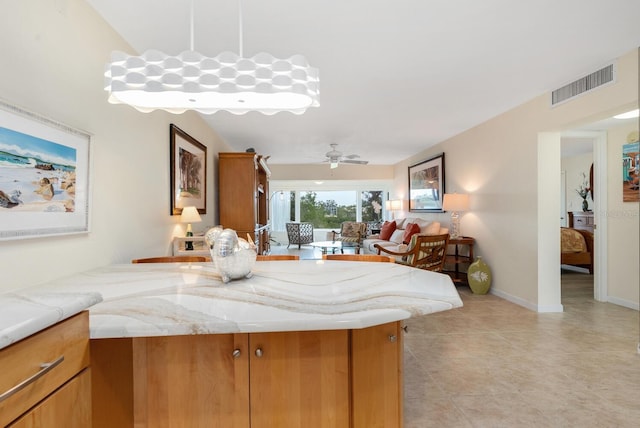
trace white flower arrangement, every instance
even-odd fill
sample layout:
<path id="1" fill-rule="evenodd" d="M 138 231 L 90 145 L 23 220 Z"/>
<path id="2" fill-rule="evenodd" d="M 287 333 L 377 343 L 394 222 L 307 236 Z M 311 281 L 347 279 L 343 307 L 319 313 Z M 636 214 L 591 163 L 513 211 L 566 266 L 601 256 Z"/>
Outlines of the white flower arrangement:
<path id="1" fill-rule="evenodd" d="M 583 199 L 586 199 L 590 190 L 587 179 L 585 172 L 581 173 L 581 174 L 583 178 L 583 181 L 581 185 L 576 189 L 576 193 Z"/>

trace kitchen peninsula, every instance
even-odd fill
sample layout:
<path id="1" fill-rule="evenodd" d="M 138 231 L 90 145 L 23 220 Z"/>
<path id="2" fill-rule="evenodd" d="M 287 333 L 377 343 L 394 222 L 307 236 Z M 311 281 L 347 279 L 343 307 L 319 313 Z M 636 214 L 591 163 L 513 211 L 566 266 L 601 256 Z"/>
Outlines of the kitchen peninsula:
<path id="1" fill-rule="evenodd" d="M 402 319 L 463 306 L 449 276 L 394 264 L 305 260 L 256 263 L 252 278 L 223 284 L 211 263 L 124 265 L 108 266 L 49 283 L 43 287 L 61 293 L 99 293 L 103 300 L 90 308 L 93 427 L 219 426 L 223 427 L 314 426 L 341 427 L 402 426 Z"/>

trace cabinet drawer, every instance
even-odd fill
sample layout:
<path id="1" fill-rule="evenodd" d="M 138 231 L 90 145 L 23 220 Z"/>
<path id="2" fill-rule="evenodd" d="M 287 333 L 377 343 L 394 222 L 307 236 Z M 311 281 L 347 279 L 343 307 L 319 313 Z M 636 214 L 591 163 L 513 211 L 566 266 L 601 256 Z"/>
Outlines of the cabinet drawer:
<path id="1" fill-rule="evenodd" d="M 574 221 L 576 225 L 582 225 L 584 226 L 589 224 L 589 218 L 585 217 L 574 217 Z"/>
<path id="2" fill-rule="evenodd" d="M 62 387 L 31 410 L 14 422 L 7 428 L 27 428 L 50 427 L 79 428 L 86 428 L 91 426 L 91 388 L 90 369 L 86 369 Z"/>
<path id="3" fill-rule="evenodd" d="M 62 358 L 60 363 L 51 367 L 41 376 L 25 387 L 7 396 L 0 401 L 0 426 L 5 426 L 47 396 L 89 365 L 89 333 L 88 312 L 85 311 L 10 346 L 0 351 L 0 366 L 3 370 L 0 374 L 0 396 L 20 384 L 24 381 L 37 375 L 43 369 L 42 365 L 52 363 Z"/>

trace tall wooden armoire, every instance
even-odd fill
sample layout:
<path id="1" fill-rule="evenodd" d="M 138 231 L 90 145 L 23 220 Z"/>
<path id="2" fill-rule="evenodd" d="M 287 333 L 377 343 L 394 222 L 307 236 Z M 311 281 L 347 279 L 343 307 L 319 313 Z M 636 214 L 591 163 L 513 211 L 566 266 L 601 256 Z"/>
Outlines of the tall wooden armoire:
<path id="1" fill-rule="evenodd" d="M 269 198 L 268 181 L 271 173 L 263 157 L 255 153 L 239 152 L 235 153 L 219 153 L 218 179 L 219 189 L 219 202 L 218 200 L 220 222 L 223 227 L 234 229 L 241 238 L 247 239 L 248 233 L 254 241 L 257 247 L 258 254 L 268 254 L 270 249 L 269 244 L 270 233 L 269 214 Z"/>

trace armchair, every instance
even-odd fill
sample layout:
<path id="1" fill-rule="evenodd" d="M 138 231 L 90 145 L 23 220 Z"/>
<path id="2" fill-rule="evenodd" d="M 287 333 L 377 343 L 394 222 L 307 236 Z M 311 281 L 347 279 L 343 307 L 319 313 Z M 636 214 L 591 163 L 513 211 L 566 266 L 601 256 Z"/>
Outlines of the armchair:
<path id="1" fill-rule="evenodd" d="M 374 245 L 380 255 L 381 252 L 400 257 L 402 259 L 396 262 L 399 263 L 422 269 L 438 272 L 442 272 L 445 260 L 447 247 L 449 239 L 449 234 L 442 234 L 440 235 L 413 235 L 406 252 L 396 252 L 386 249 L 378 244 Z"/>
<path id="2" fill-rule="evenodd" d="M 355 247 L 356 254 L 360 254 L 360 250 L 363 240 L 366 236 L 367 224 L 363 222 L 346 221 L 341 224 L 341 231 L 338 233 L 332 230 L 332 240 L 342 242 L 342 247 L 344 250 L 345 245 Z"/>
<path id="3" fill-rule="evenodd" d="M 291 244 L 297 244 L 300 250 L 302 244 L 308 244 L 314 241 L 313 237 L 314 233 L 313 228 L 313 224 L 309 223 L 286 223 L 286 227 L 289 243 L 287 247 L 288 249 Z"/>

